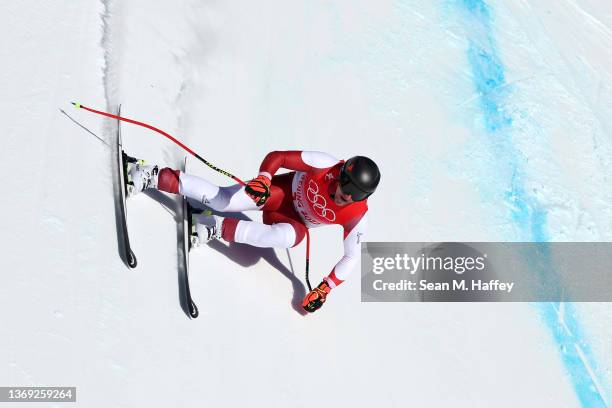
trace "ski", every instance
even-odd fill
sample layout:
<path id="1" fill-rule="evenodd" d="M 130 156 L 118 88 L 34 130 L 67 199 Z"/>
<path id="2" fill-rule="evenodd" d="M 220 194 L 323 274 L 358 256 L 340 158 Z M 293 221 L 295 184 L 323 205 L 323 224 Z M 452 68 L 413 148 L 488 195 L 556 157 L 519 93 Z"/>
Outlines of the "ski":
<path id="1" fill-rule="evenodd" d="M 126 155 L 123 150 L 121 132 L 121 124 L 119 120 L 117 120 L 117 145 L 116 151 L 117 157 L 118 179 L 120 186 L 120 198 L 118 219 L 121 225 L 122 245 L 122 257 L 127 266 L 134 269 L 137 265 L 137 260 L 131 248 L 129 238 L 127 222 L 126 196 L 127 194 L 127 163 L 134 160 L 134 159 Z M 120 116 L 121 110 L 121 105 L 119 105 L 117 116 Z"/>
<path id="2" fill-rule="evenodd" d="M 192 208 L 185 196 L 182 196 L 182 216 L 183 220 L 182 227 L 182 234 L 179 235 L 182 237 L 182 255 L 181 253 L 183 269 L 183 293 L 188 315 L 193 319 L 197 318 L 199 314 L 198 309 L 191 296 L 189 282 L 189 252 L 191 248 L 191 241 L 190 237 L 192 226 Z M 183 171 L 186 171 L 187 158 L 184 159 Z"/>

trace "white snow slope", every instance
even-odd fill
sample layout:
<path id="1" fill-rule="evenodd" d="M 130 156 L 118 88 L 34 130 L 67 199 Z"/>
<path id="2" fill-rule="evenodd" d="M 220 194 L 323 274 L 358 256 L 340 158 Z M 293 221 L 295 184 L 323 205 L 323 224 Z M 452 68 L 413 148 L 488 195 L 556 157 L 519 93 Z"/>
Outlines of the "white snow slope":
<path id="1" fill-rule="evenodd" d="M 243 178 L 253 177 L 267 151 L 285 149 L 323 150 L 344 158 L 363 153 L 380 162 L 383 177 L 379 190 L 370 201 L 370 241 L 609 241 L 612 237 L 612 4 L 595 0 L 285 1 L 72 1 L 28 0 L 3 3 L 1 102 L 3 188 L 0 268 L 4 276 L 0 288 L 0 386 L 77 386 L 77 407 L 379 406 L 384 407 L 605 407 L 612 397 L 612 306 L 608 304 L 361 304 L 358 272 L 333 293 L 321 312 L 303 317 L 294 307 L 303 295 L 304 244 L 287 252 L 218 243 L 192 253 L 191 290 L 202 315 L 190 321 L 180 308 L 177 263 L 176 197 L 142 194 L 129 202 L 131 240 L 140 265 L 129 271 L 118 258 L 110 148 L 115 136 L 113 122 L 69 106 L 73 99 L 94 108 L 114 110 L 122 102 L 124 115 L 152 123 L 180 138 L 209 160 Z M 131 125 L 122 126 L 126 150 L 161 165 L 178 166 L 184 153 L 159 135 Z M 313 231 L 311 275 L 314 282 L 327 273 L 341 254 L 341 229 L 330 227 Z M 192 160 L 192 171 L 226 185 L 228 180 Z"/>

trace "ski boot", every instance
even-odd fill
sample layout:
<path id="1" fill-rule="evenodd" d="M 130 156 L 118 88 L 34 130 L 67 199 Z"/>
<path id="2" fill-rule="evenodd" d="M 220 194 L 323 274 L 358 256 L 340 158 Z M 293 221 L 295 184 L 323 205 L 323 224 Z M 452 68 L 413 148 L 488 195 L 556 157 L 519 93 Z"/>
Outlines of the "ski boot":
<path id="1" fill-rule="evenodd" d="M 139 160 L 126 155 L 125 155 L 124 159 L 127 169 L 126 173 L 127 179 L 126 188 L 128 197 L 132 197 L 148 188 L 157 188 L 157 184 L 159 172 L 159 169 L 157 165 L 146 165 L 144 160 Z"/>
<path id="2" fill-rule="evenodd" d="M 197 247 L 209 242 L 214 239 L 221 239 L 221 230 L 222 218 L 218 216 L 213 215 L 211 211 L 203 211 L 205 212 L 191 214 L 191 223 L 190 242 L 192 247 Z"/>

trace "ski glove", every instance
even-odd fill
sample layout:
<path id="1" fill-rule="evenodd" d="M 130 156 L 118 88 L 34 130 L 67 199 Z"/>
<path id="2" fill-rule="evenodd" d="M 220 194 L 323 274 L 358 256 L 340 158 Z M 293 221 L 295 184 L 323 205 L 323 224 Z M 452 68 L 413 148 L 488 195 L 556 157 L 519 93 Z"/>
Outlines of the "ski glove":
<path id="1" fill-rule="evenodd" d="M 308 312 L 312 313 L 319 309 L 323 304 L 326 300 L 327 295 L 330 293 L 331 289 L 326 281 L 322 281 L 319 285 L 308 293 L 304 299 L 302 303 L 303 308 Z"/>
<path id="2" fill-rule="evenodd" d="M 246 186 L 245 189 L 246 194 L 255 202 L 257 206 L 261 206 L 265 204 L 270 195 L 271 180 L 267 177 L 263 175 L 259 175 L 258 177 L 249 181 Z"/>

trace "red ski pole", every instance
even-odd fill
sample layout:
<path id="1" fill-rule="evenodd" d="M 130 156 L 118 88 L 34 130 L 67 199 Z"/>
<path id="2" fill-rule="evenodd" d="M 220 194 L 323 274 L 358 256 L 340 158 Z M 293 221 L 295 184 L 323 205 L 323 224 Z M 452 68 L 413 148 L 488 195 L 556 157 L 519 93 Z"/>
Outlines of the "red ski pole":
<path id="1" fill-rule="evenodd" d="M 96 110 L 75 102 L 71 102 L 76 108 L 80 108 L 104 116 L 126 122 L 141 126 L 154 131 L 164 136 L 172 141 L 186 151 L 212 169 L 231 178 L 242 185 L 246 185 L 246 183 L 237 177 L 226 171 L 215 166 L 203 158 L 190 148 L 174 137 L 166 132 L 160 129 L 148 124 L 102 111 Z"/>

